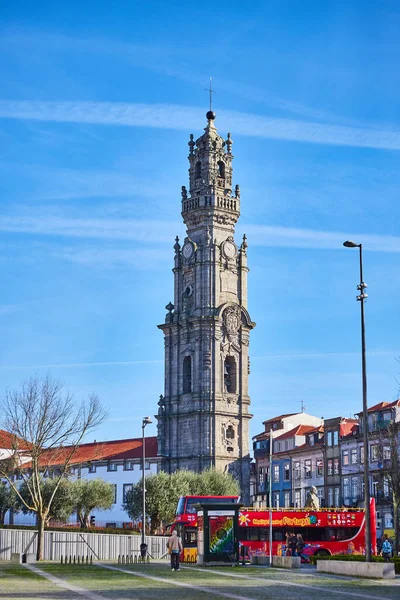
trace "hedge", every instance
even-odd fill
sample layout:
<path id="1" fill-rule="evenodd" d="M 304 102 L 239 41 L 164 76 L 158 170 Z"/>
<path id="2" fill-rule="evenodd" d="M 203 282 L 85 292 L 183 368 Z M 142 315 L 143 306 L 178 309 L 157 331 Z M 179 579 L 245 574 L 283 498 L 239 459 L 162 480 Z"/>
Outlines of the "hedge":
<path id="1" fill-rule="evenodd" d="M 310 561 L 312 564 L 316 564 L 318 560 L 333 560 L 352 561 L 365 562 L 365 556 L 361 555 L 342 555 L 320 556 L 315 555 L 310 557 Z M 395 566 L 395 573 L 400 575 L 400 557 L 395 557 L 390 560 Z M 372 556 L 372 562 L 384 562 L 384 558 L 381 556 Z"/>

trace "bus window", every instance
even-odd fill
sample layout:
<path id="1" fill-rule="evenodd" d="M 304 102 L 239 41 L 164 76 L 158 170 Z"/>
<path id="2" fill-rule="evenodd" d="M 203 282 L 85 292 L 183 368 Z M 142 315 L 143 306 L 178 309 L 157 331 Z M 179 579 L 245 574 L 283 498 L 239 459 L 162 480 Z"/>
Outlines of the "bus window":
<path id="1" fill-rule="evenodd" d="M 336 530 L 336 534 L 337 540 L 344 540 L 349 539 L 353 537 L 357 534 L 358 530 L 358 528 L 339 528 Z"/>
<path id="2" fill-rule="evenodd" d="M 262 541 L 268 541 L 269 539 L 269 529 L 267 528 L 259 528 L 259 540 Z"/>
<path id="3" fill-rule="evenodd" d="M 185 529 L 184 538 L 184 546 L 187 547 L 197 547 L 197 531 L 194 529 Z"/>
<path id="4" fill-rule="evenodd" d="M 283 530 L 279 528 L 274 528 L 273 531 L 273 541 L 283 541 L 284 537 L 283 534 Z"/>
<path id="5" fill-rule="evenodd" d="M 180 497 L 178 503 L 177 509 L 176 511 L 176 515 L 179 515 L 184 514 L 185 502 L 185 497 Z"/>
<path id="6" fill-rule="evenodd" d="M 304 530 L 300 532 L 303 536 L 303 539 L 307 542 L 321 541 L 325 541 L 325 539 L 330 539 L 325 537 L 325 529 L 323 528 L 318 527 L 314 528 L 308 527 L 310 528 L 304 528 Z"/>

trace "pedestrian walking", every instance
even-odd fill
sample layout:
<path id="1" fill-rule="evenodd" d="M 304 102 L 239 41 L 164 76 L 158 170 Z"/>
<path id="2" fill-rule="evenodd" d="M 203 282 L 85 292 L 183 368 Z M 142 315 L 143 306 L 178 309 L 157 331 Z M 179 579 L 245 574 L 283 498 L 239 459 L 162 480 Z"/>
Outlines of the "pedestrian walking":
<path id="1" fill-rule="evenodd" d="M 295 533 L 293 532 L 292 531 L 289 535 L 289 541 L 290 555 L 292 556 L 296 556 L 297 548 L 297 538 Z"/>
<path id="2" fill-rule="evenodd" d="M 390 562 L 390 559 L 392 555 L 392 547 L 387 534 L 384 534 L 382 543 L 381 552 L 385 562 Z"/>
<path id="3" fill-rule="evenodd" d="M 305 546 L 305 543 L 303 539 L 301 533 L 297 534 L 296 551 L 297 556 L 301 557 L 302 558 L 303 551 Z"/>
<path id="4" fill-rule="evenodd" d="M 174 529 L 170 537 L 167 542 L 167 549 L 170 554 L 171 558 L 171 571 L 180 571 L 179 561 L 180 563 L 180 554 L 183 550 L 183 547 L 181 539 L 177 534 L 177 531 Z"/>

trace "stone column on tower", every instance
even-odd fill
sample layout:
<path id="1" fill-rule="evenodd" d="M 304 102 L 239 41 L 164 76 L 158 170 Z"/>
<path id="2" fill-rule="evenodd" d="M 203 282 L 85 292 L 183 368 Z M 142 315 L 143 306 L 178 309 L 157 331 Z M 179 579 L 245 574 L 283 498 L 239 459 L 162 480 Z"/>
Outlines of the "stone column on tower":
<path id="1" fill-rule="evenodd" d="M 195 141 L 191 134 L 189 144 L 189 189 L 182 187 L 182 216 L 188 233 L 182 243 L 176 238 L 174 248 L 174 302 L 168 304 L 165 322 L 158 326 L 164 333 L 165 351 L 165 384 L 164 395 L 160 397 L 158 415 L 158 438 L 163 470 L 170 472 L 183 468 L 199 471 L 210 466 L 231 472 L 240 482 L 243 501 L 249 502 L 249 482 L 250 468 L 249 441 L 250 399 L 248 393 L 249 355 L 249 334 L 254 325 L 247 310 L 247 241 L 245 235 L 239 248 L 234 239 L 235 229 L 240 213 L 240 186 L 232 187 L 232 140 L 229 132 L 226 140 L 219 136 L 215 127 L 215 113 L 210 110 L 207 114 L 205 133 Z"/>

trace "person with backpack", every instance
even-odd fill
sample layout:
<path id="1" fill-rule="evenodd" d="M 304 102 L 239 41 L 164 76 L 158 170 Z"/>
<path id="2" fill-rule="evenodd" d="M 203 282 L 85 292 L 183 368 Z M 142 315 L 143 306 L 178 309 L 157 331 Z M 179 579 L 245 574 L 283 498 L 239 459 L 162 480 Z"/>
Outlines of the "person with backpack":
<path id="1" fill-rule="evenodd" d="M 392 555 L 392 547 L 387 534 L 384 534 L 382 543 L 381 552 L 385 562 L 390 562 L 390 559 Z"/>
<path id="2" fill-rule="evenodd" d="M 303 539 L 301 533 L 297 534 L 296 552 L 297 556 L 298 556 L 302 558 L 302 554 L 305 546 L 305 543 Z"/>

